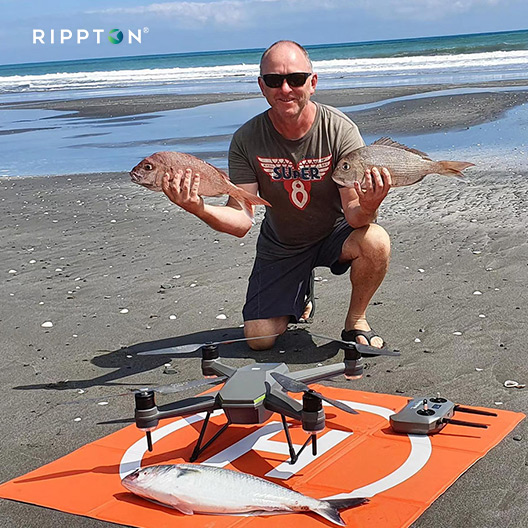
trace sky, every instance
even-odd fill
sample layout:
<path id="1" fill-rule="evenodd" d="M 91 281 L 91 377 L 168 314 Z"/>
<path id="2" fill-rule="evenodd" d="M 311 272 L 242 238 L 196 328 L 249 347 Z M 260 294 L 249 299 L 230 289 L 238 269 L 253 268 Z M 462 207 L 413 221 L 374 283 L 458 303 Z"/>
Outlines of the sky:
<path id="1" fill-rule="evenodd" d="M 304 45 L 352 42 L 528 29 L 528 2 L 524 0 L 200 0 L 153 2 L 146 0 L 0 0 L 0 65 L 91 58 L 159 54 L 228 49 L 263 48 L 280 39 L 293 39 Z M 125 38 L 118 44 L 109 43 L 108 37 L 112 29 L 122 29 Z M 60 30 L 72 30 L 72 38 L 60 44 Z M 140 34 L 141 44 L 133 39 L 128 43 L 128 29 Z M 34 29 L 41 29 L 42 40 L 33 43 Z M 55 44 L 51 43 L 51 29 L 55 31 Z M 77 30 L 86 30 L 80 34 L 81 41 L 77 43 Z M 97 29 L 103 30 L 97 44 Z"/>

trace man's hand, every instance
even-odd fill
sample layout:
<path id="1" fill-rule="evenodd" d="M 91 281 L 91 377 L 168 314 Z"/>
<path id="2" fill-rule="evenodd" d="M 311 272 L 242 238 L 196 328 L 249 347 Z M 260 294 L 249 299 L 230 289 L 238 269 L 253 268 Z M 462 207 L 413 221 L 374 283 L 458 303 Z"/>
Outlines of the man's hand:
<path id="1" fill-rule="evenodd" d="M 381 168 L 381 172 L 376 166 L 371 169 L 366 169 L 364 174 L 363 187 L 360 182 L 354 181 L 354 188 L 358 196 L 360 208 L 367 213 L 374 214 L 381 204 L 384 199 L 387 195 L 392 185 L 392 179 L 389 171 L 386 167 Z"/>
<path id="2" fill-rule="evenodd" d="M 162 190 L 171 201 L 191 213 L 197 215 L 204 210 L 204 203 L 202 197 L 198 195 L 198 191 L 200 182 L 200 176 L 197 172 L 193 175 L 192 171 L 189 167 L 184 173 L 181 169 L 172 175 L 166 172 L 162 180 Z"/>

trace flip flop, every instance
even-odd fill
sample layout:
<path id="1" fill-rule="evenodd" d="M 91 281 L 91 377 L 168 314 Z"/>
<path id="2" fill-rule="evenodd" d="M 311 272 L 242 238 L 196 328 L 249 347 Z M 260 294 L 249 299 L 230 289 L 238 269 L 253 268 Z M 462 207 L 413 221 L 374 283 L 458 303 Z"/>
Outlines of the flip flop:
<path id="1" fill-rule="evenodd" d="M 353 342 L 357 342 L 356 338 L 359 336 L 364 336 L 368 344 L 372 346 L 371 341 L 372 338 L 377 337 L 381 338 L 383 342 L 382 349 L 386 349 L 387 345 L 385 341 L 376 331 L 371 328 L 370 330 L 366 331 L 367 330 L 354 329 L 346 331 L 347 330 L 343 330 L 341 334 L 341 339 L 345 341 Z M 366 354 L 366 353 L 362 356 L 369 357 L 375 357 L 377 354 Z"/>

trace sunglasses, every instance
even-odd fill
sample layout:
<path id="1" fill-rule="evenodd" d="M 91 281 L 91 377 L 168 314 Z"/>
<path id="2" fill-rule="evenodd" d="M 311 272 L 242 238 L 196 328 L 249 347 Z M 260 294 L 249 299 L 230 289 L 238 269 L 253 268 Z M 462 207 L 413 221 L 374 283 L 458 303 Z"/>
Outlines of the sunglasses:
<path id="1" fill-rule="evenodd" d="M 278 74 L 266 74 L 261 76 L 263 80 L 267 87 L 272 88 L 281 88 L 285 79 L 291 88 L 303 86 L 308 78 L 313 73 L 299 72 L 295 73 L 285 74 L 286 75 Z"/>

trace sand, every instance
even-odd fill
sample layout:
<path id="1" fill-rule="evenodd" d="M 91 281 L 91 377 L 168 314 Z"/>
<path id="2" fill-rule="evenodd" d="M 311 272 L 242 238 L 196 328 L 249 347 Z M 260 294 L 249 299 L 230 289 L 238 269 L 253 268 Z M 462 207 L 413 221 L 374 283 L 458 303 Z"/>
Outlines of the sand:
<path id="1" fill-rule="evenodd" d="M 133 185 L 124 173 L 0 180 L 0 234 L 3 257 L 0 277 L 3 366 L 1 370 L 3 431 L 1 480 L 14 478 L 119 429 L 122 425 L 96 425 L 101 421 L 130 415 L 131 398 L 114 398 L 105 408 L 92 403 L 65 405 L 61 403 L 124 392 L 122 384 L 137 386 L 200 379 L 198 354 L 173 360 L 174 374 L 162 373 L 168 358 L 136 356 L 138 351 L 174 344 L 239 336 L 246 283 L 254 253 L 258 224 L 243 240 L 216 233 L 166 200 L 164 196 Z M 351 385 L 337 379 L 330 384 L 368 391 L 403 394 L 414 397 L 439 393 L 459 403 L 524 412 L 528 407 L 528 389 L 504 388 L 505 379 L 528 383 L 525 348 L 528 336 L 526 321 L 528 261 L 527 223 L 528 170 L 505 166 L 498 158 L 484 167 L 468 170 L 468 184 L 432 175 L 416 186 L 392 190 L 380 210 L 379 221 L 392 236 L 392 258 L 389 273 L 369 308 L 369 321 L 392 346 L 401 350 L 401 358 L 369 358 L 365 377 Z M 528 524 L 527 426 L 525 421 L 454 484 L 413 525 L 418 528 L 507 526 L 520 528 Z M 286 361 L 292 370 L 339 361 L 338 346 L 310 337 L 302 325 L 293 325 L 271 351 L 254 353 L 243 343 L 223 348 L 223 355 L 235 366 L 257 361 Z M 348 280 L 319 268 L 316 282 L 317 313 L 310 329 L 328 335 L 339 335 L 348 303 Z M 60 525 L 95 528 L 114 525 L 12 502 L 0 500 L 0 527 L 45 528 Z"/>
<path id="2" fill-rule="evenodd" d="M 459 110 L 451 112 L 444 111 L 450 98 L 436 97 L 427 98 L 427 112 L 431 112 L 436 104 L 436 111 L 441 118 L 441 123 L 432 124 L 432 130 L 440 126 L 444 129 L 459 126 L 469 126 L 495 118 L 510 107 L 526 102 L 526 88 L 528 81 L 524 79 L 504 81 L 491 81 L 482 83 L 444 84 L 388 87 L 348 88 L 317 91 L 313 98 L 316 101 L 338 107 L 368 104 L 390 99 L 443 90 L 465 89 L 475 87 L 489 89 L 486 96 L 461 96 L 457 98 L 457 106 L 464 105 Z M 181 94 L 163 93 L 165 94 L 84 98 L 72 100 L 53 99 L 0 104 L 0 109 L 37 109 L 71 112 L 60 117 L 78 117 L 109 118 L 139 116 L 144 119 L 143 114 L 177 109 L 190 108 L 208 104 L 252 98 L 262 96 L 256 93 L 241 93 Z M 406 133 L 424 132 L 423 121 L 418 125 L 408 117 L 417 109 L 413 102 L 383 105 L 383 111 L 388 111 Z M 375 115 L 379 119 L 379 109 L 373 113 L 351 112 L 355 121 L 360 122 L 362 131 Z M 518 87 L 519 92 L 507 93 L 494 92 L 493 88 L 513 88 Z M 385 128 L 388 123 L 381 123 Z"/>

